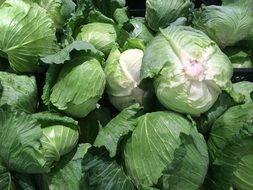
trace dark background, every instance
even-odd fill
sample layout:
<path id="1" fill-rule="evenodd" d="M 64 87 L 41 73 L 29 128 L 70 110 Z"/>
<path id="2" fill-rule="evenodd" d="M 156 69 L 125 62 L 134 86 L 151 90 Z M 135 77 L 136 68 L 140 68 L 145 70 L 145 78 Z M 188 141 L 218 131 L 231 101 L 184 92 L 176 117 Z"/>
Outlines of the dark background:
<path id="1" fill-rule="evenodd" d="M 126 0 L 127 2 L 127 6 L 131 9 L 145 9 L 145 4 L 146 0 Z M 196 7 L 199 7 L 202 3 L 208 5 L 219 5 L 221 4 L 221 0 L 195 0 Z"/>

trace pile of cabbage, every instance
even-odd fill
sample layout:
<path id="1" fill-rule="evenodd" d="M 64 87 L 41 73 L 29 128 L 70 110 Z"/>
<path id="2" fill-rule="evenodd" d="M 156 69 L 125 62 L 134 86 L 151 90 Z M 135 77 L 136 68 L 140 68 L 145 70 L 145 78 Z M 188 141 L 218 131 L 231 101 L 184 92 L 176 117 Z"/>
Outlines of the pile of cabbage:
<path id="1" fill-rule="evenodd" d="M 199 6 L 194 0 L 147 0 L 145 17 L 131 17 L 125 0 L 0 0 L 0 190 L 174 190 L 253 190 L 253 83 L 246 81 L 234 82 L 233 73 L 235 68 L 252 68 L 253 32 L 253 0 L 223 0 L 221 5 L 206 1 Z"/>

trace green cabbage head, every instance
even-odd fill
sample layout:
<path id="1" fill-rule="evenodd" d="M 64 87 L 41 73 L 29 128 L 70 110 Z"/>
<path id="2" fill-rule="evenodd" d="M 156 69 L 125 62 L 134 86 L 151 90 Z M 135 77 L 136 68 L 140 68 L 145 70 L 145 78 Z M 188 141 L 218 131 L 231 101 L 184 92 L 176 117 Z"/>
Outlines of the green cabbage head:
<path id="1" fill-rule="evenodd" d="M 76 57 L 66 64 L 62 68 L 54 85 L 51 90 L 50 100 L 53 105 L 60 110 L 72 116 L 77 117 L 85 117 L 91 111 L 96 108 L 96 104 L 101 97 L 104 91 L 105 85 L 105 75 L 99 61 L 97 59 L 93 58 Z"/>
<path id="2" fill-rule="evenodd" d="M 203 6 L 200 10 L 195 12 L 193 22 L 194 26 L 198 29 L 203 31 L 221 47 L 232 46 L 241 40 L 248 39 L 246 38 L 251 38 L 253 22 L 253 0 L 245 0 L 241 1 L 229 0 L 223 0 L 222 6 L 217 6 L 213 5 L 209 6 Z"/>
<path id="3" fill-rule="evenodd" d="M 80 41 L 75 41 L 64 48 L 55 54 L 50 55 L 42 59 L 43 62 L 51 64 L 46 75 L 46 82 L 43 89 L 43 93 L 42 97 L 43 103 L 51 109 L 57 110 L 74 117 L 82 118 L 89 114 L 89 112 L 96 108 L 96 104 L 102 96 L 105 86 L 106 81 L 103 69 L 101 65 L 104 62 L 103 53 L 99 51 L 92 45 L 86 42 Z"/>
<path id="4" fill-rule="evenodd" d="M 90 23 L 83 26 L 80 33 L 77 36 L 77 40 L 80 40 L 88 42 L 95 46 L 96 48 L 107 55 L 111 52 L 110 51 L 115 44 L 116 43 L 117 35 L 117 31 L 114 25 L 107 23 L 98 23 L 94 22 L 96 23 Z"/>
<path id="5" fill-rule="evenodd" d="M 193 4 L 192 0 L 147 0 L 146 3 L 146 12 L 145 16 L 148 24 L 150 28 L 158 32 L 159 28 L 164 28 L 168 26 L 175 21 L 180 17 L 187 17 L 190 12 L 190 9 L 193 8 L 194 4 Z"/>

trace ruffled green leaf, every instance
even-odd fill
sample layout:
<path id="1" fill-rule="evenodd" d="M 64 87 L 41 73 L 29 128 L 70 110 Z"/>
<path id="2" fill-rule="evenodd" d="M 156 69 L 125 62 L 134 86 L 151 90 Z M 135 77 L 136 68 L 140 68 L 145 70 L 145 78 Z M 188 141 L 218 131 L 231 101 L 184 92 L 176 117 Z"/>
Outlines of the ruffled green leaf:
<path id="1" fill-rule="evenodd" d="M 87 22 L 90 23 L 102 23 L 115 24 L 114 20 L 113 19 L 108 17 L 104 15 L 99 11 L 95 10 L 92 10 L 89 14 L 88 19 L 87 17 Z"/>
<path id="2" fill-rule="evenodd" d="M 55 26 L 57 29 L 61 29 L 64 25 L 67 20 L 75 10 L 75 3 L 71 0 L 35 0 L 41 7 L 47 10 L 47 12 L 50 16 L 50 17 L 54 22 Z"/>
<path id="3" fill-rule="evenodd" d="M 44 186 L 45 187 L 41 189 L 59 190 L 66 189 L 80 190 L 78 189 L 88 189 L 86 186 L 86 174 L 83 172 L 82 167 L 82 160 L 86 154 L 91 145 L 89 144 L 80 144 L 77 149 L 78 150 L 75 150 L 63 157 L 60 161 L 56 163 L 55 167 L 52 169 L 50 173 L 43 175 L 42 186 Z"/>
<path id="4" fill-rule="evenodd" d="M 203 182 L 207 171 L 209 161 L 208 156 L 207 147 L 203 137 L 191 124 L 191 123 L 179 115 L 171 112 L 153 112 L 140 117 L 138 120 L 137 126 L 129 140 L 127 142 L 124 153 L 126 170 L 129 175 L 135 183 L 136 186 L 140 185 L 144 187 L 152 187 L 155 185 L 162 186 L 162 189 L 176 189 L 181 190 L 182 188 L 189 189 L 198 189 Z M 183 176 L 184 180 L 181 179 Z"/>
<path id="5" fill-rule="evenodd" d="M 137 121 L 137 117 L 139 116 L 140 112 L 143 109 L 137 104 L 135 104 L 125 109 L 113 119 L 103 128 L 99 131 L 98 135 L 94 143 L 94 146 L 99 147 L 105 146 L 108 151 L 109 151 L 110 157 L 114 157 L 117 153 L 117 151 L 119 147 L 120 140 L 126 135 L 133 131 L 136 125 Z"/>
<path id="6" fill-rule="evenodd" d="M 199 131 L 203 134 L 208 134 L 210 131 L 214 122 L 228 109 L 233 106 L 237 105 L 237 103 L 226 93 L 221 93 L 214 105 L 206 112 L 202 114 L 201 115 L 201 116 L 197 118 L 193 118 L 195 119 L 197 123 L 197 127 Z M 233 85 L 236 92 L 244 94 L 242 91 L 236 89 L 235 85 L 236 83 Z"/>
<path id="7" fill-rule="evenodd" d="M 88 179 L 89 189 L 96 190 L 109 190 L 113 189 L 128 190 L 135 190 L 135 188 L 130 179 L 124 172 L 122 168 L 113 160 L 110 160 L 105 158 L 101 155 L 97 155 L 87 154 L 83 160 L 83 166 L 84 172 L 88 175 Z"/>
<path id="8" fill-rule="evenodd" d="M 253 144 L 253 132 L 252 125 L 253 103 L 246 104 L 232 107 L 221 116 L 214 124 L 208 142 L 209 151 L 211 160 L 211 170 L 210 175 L 213 182 L 213 189 L 229 190 L 232 187 L 236 189 L 251 189 L 253 186 L 252 181 L 252 177 L 251 172 L 253 171 L 252 156 L 253 152 L 252 148 Z"/>
<path id="9" fill-rule="evenodd" d="M 232 63 L 234 68 L 251 68 L 253 65 L 252 55 L 252 50 L 243 48 L 235 47 L 228 47 L 223 50 L 223 51 L 229 58 L 231 62 Z"/>
<path id="10" fill-rule="evenodd" d="M 38 121 L 41 124 L 42 128 L 45 127 L 53 125 L 58 125 L 56 124 L 67 126 L 71 128 L 79 130 L 78 129 L 78 122 L 75 120 L 69 117 L 61 115 L 56 113 L 44 112 L 39 112 L 41 113 L 36 113 L 31 116 Z"/>
<path id="11" fill-rule="evenodd" d="M 44 105 L 48 106 L 49 110 L 53 109 L 50 107 L 52 107 L 50 103 L 50 98 L 51 88 L 52 88 L 54 84 L 57 79 L 57 77 L 60 71 L 61 67 L 58 65 L 52 64 L 54 65 L 50 65 L 46 73 L 45 85 L 44 85 L 43 89 L 43 93 L 41 97 Z"/>
<path id="12" fill-rule="evenodd" d="M 68 42 L 67 43 L 73 42 L 77 35 L 80 31 L 82 26 L 87 23 L 87 18 L 90 12 L 90 11 L 94 9 L 94 6 L 91 0 L 77 0 L 77 5 L 76 10 L 66 24 L 66 37 Z"/>
<path id="13" fill-rule="evenodd" d="M 55 54 L 50 55 L 41 59 L 44 63 L 51 64 L 60 64 L 67 63 L 65 62 L 71 60 L 71 57 L 74 57 L 76 54 L 89 56 L 94 57 L 95 57 L 100 61 L 104 60 L 103 59 L 103 54 L 99 51 L 92 45 L 89 43 L 81 41 L 74 41 L 74 42 L 70 44 L 63 49 L 59 51 Z"/>
<path id="14" fill-rule="evenodd" d="M 0 189 L 7 190 L 15 190 L 15 188 L 14 184 L 12 180 L 11 173 L 0 163 Z"/>
<path id="15" fill-rule="evenodd" d="M 80 135 L 79 142 L 87 142 L 91 144 L 93 144 L 98 134 L 101 127 L 105 127 L 111 120 L 111 111 L 109 108 L 101 106 L 100 106 L 93 111 L 89 113 L 86 117 L 79 120 L 78 123 L 80 127 Z"/>
<path id="16" fill-rule="evenodd" d="M 0 145 L 0 159 L 6 168 L 10 171 L 14 171 L 24 173 L 39 173 L 48 171 L 49 169 L 45 167 L 46 161 L 41 147 L 40 140 L 43 134 L 39 123 L 30 115 L 28 115 L 22 112 L 8 112 L 0 109 Z"/>
<path id="17" fill-rule="evenodd" d="M 144 43 L 146 44 L 153 39 L 154 35 L 152 31 L 146 26 L 145 18 L 139 17 L 135 17 L 137 18 L 132 18 L 127 25 L 128 25 L 126 30 L 127 30 L 131 38 L 135 38 L 143 40 Z"/>
<path id="18" fill-rule="evenodd" d="M 206 145 L 204 139 L 198 133 L 196 129 L 192 128 L 189 135 L 183 134 L 185 133 L 180 134 L 180 138 L 182 143 L 179 148 L 175 151 L 174 156 L 174 160 L 166 168 L 163 172 L 163 175 L 160 180 L 162 184 L 163 189 L 186 189 L 199 190 L 200 185 L 202 185 L 206 175 L 208 167 L 209 159 Z M 178 183 L 183 179 L 181 178 L 187 179 L 188 182 Z M 194 159 L 194 165 L 192 162 Z M 193 174 L 194 171 L 194 176 Z"/>
<path id="19" fill-rule="evenodd" d="M 2 86 L 0 94 L 0 106 L 4 105 L 5 104 L 12 106 L 16 109 L 17 109 L 30 113 L 36 112 L 35 111 L 37 107 L 37 87 L 35 79 L 33 76 L 29 77 L 24 75 L 18 75 L 5 72 L 0 72 L 0 82 Z"/>
<path id="20" fill-rule="evenodd" d="M 113 18 L 115 12 L 118 8 L 122 8 L 125 7 L 126 3 L 125 0 L 93 0 L 94 4 L 98 10 L 106 16 L 112 18 Z"/>

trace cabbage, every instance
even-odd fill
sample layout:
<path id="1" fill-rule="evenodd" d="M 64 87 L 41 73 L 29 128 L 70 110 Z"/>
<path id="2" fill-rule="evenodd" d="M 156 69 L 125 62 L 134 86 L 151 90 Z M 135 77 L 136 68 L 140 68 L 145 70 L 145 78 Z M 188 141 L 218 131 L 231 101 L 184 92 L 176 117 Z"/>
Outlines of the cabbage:
<path id="1" fill-rule="evenodd" d="M 130 28 L 133 30 L 129 31 L 129 37 L 132 38 L 136 38 L 141 40 L 146 44 L 153 39 L 154 35 L 152 31 L 148 28 L 146 23 L 145 18 L 139 17 L 134 18 L 130 19 L 129 23 L 132 27 Z"/>
<path id="2" fill-rule="evenodd" d="M 111 52 L 110 51 L 115 44 L 116 43 L 117 35 L 117 30 L 114 25 L 106 23 L 90 23 L 85 25 L 84 25 L 81 30 L 77 37 L 77 40 L 82 40 L 90 43 L 96 47 L 97 49 L 101 51 L 107 55 Z"/>
<path id="3" fill-rule="evenodd" d="M 75 9 L 75 3 L 71 0 L 35 0 L 41 7 L 47 10 L 47 12 L 51 18 L 54 22 L 55 26 L 57 29 L 61 29 L 63 27 L 67 20 L 71 15 L 71 14 Z"/>
<path id="4" fill-rule="evenodd" d="M 253 0 L 248 0 L 238 1 L 224 0 L 222 6 L 213 6 L 215 5 L 208 6 L 204 6 L 198 11 L 194 15 L 193 23 L 196 28 L 203 31 L 221 47 L 232 46 L 238 42 L 244 39 L 250 38 L 253 24 Z"/>
<path id="5" fill-rule="evenodd" d="M 77 122 L 71 118 L 61 116 L 61 115 L 49 113 L 47 112 L 39 112 L 41 113 L 37 113 L 32 116 L 37 122 L 41 124 L 41 127 L 42 135 L 40 138 L 40 142 L 42 147 L 43 153 L 43 155 L 46 161 L 46 167 L 50 167 L 52 166 L 54 162 L 59 161 L 62 156 L 72 151 L 77 144 L 79 138 L 79 134 Z"/>
<path id="6" fill-rule="evenodd" d="M 122 52 L 116 47 L 112 49 L 112 50 L 108 58 L 106 63 L 105 70 L 107 85 L 106 91 L 109 96 L 110 101 L 119 111 L 135 103 L 139 103 L 143 106 L 148 97 L 148 93 L 138 87 L 140 79 L 140 71 L 142 63 L 143 55 L 143 50 L 139 49 L 128 49 Z"/>
<path id="7" fill-rule="evenodd" d="M 253 102 L 243 105 L 235 106 L 226 111 L 221 117 L 217 119 L 212 128 L 208 141 L 208 145 L 210 156 L 211 165 L 209 177 L 213 180 L 212 189 L 228 190 L 232 188 L 239 189 L 253 189 L 253 176 L 252 178 L 253 166 L 252 162 L 253 154 L 253 148 L 252 150 L 253 142 L 252 118 L 253 110 Z"/>
<path id="8" fill-rule="evenodd" d="M 39 58 L 46 56 L 55 52 L 57 48 L 56 43 L 55 45 L 56 39 L 55 34 L 56 30 L 53 22 L 44 9 L 40 7 L 35 3 L 29 3 L 29 1 L 15 0 L 6 0 L 0 8 L 0 20 L 5 22 L 0 22 L 0 29 L 1 33 L 0 38 L 0 54 L 8 59 L 10 63 L 11 68 L 17 72 L 33 72 L 41 70 L 38 63 Z"/>
<path id="9" fill-rule="evenodd" d="M 95 109 L 97 103 L 101 97 L 104 91 L 106 81 L 104 72 L 101 65 L 103 58 L 103 54 L 96 49 L 90 44 L 86 42 L 79 41 L 75 41 L 67 46 L 63 49 L 55 54 L 43 58 L 43 61 L 49 64 L 55 63 L 58 64 L 64 64 L 62 65 L 51 65 L 48 70 L 47 75 L 46 82 L 42 98 L 44 102 L 44 104 L 50 107 L 52 106 L 60 111 L 65 113 L 74 117 L 82 118 L 89 114 L 89 112 Z"/>
<path id="10" fill-rule="evenodd" d="M 244 103 L 245 101 L 245 103 L 249 103 L 252 102 L 252 97 L 253 87 L 253 83 L 248 81 L 240 81 L 242 82 L 238 82 L 233 84 L 234 90 L 235 92 L 243 94 L 245 97 Z"/>
<path id="11" fill-rule="evenodd" d="M 175 190 L 190 189 L 197 190 L 204 181 L 204 177 L 207 171 L 209 161 L 206 143 L 202 135 L 198 133 L 195 127 L 191 125 L 191 123 L 181 116 L 171 112 L 152 112 L 144 115 L 138 118 L 136 127 L 133 132 L 132 136 L 127 141 L 124 152 L 125 164 L 128 175 L 131 177 L 137 187 L 152 187 L 157 184 L 159 189 L 171 189 Z"/>
<path id="12" fill-rule="evenodd" d="M 148 24 L 150 28 L 157 31 L 161 28 L 165 28 L 175 21 L 180 17 L 187 17 L 190 12 L 190 9 L 194 6 L 191 0 L 147 0 L 146 3 L 146 14 L 145 16 Z"/>
<path id="13" fill-rule="evenodd" d="M 222 90 L 226 91 L 234 97 L 237 101 L 241 100 L 241 97 L 233 92 L 231 80 L 233 71 L 232 64 L 228 58 L 209 37 L 200 31 L 186 26 L 169 26 L 168 28 L 160 30 L 160 34 L 151 41 L 145 50 L 141 72 L 141 77 L 142 83 L 146 83 L 144 79 L 153 78 L 156 95 L 160 102 L 167 108 L 179 112 L 197 116 L 211 108 L 217 99 Z"/>
<path id="14" fill-rule="evenodd" d="M 252 50 L 244 49 L 246 48 L 234 47 L 228 47 L 224 49 L 223 48 L 223 52 L 228 56 L 230 60 L 233 65 L 234 68 L 251 68 L 253 65 L 252 54 Z"/>

